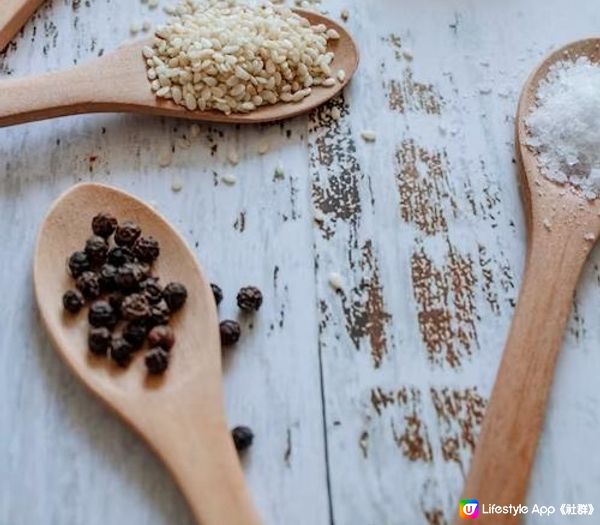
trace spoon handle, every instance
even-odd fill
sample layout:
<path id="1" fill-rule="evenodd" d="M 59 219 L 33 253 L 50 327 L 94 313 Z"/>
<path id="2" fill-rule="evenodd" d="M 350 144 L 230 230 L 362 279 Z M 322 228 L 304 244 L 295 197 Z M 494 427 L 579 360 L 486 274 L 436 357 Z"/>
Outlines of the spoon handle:
<path id="1" fill-rule="evenodd" d="M 98 72 L 102 70 L 103 59 L 101 58 L 72 68 L 31 77 L 11 79 L 0 81 L 0 127 L 8 126 L 65 116 L 103 111 L 103 105 L 97 101 L 110 101 L 118 91 L 119 83 L 109 76 L 103 80 Z"/>
<path id="2" fill-rule="evenodd" d="M 200 391 L 200 395 L 187 398 L 178 398 L 177 403 L 160 402 L 154 406 L 156 416 L 148 415 L 148 407 L 144 407 L 145 422 L 137 427 L 168 468 L 185 496 L 199 525 L 262 525 L 251 499 L 231 436 L 224 417 L 210 407 L 210 403 L 220 401 L 207 399 Z"/>
<path id="3" fill-rule="evenodd" d="M 513 525 L 519 522 L 521 516 L 482 514 L 481 504 L 518 505 L 524 502 L 539 437 L 543 427 L 545 408 L 553 378 L 556 361 L 571 308 L 575 288 L 592 243 L 585 240 L 582 226 L 574 226 L 571 221 L 561 221 L 549 231 L 539 219 L 532 229 L 524 279 L 507 343 L 475 452 L 463 495 L 463 499 L 478 499 L 480 506 L 478 524 L 483 525 Z"/>
<path id="4" fill-rule="evenodd" d="M 0 127 L 8 126 L 64 116 L 100 112 L 125 112 L 152 113 L 151 105 L 156 101 L 146 77 L 145 66 L 139 46 L 133 45 L 121 47 L 119 52 L 100 57 L 68 69 L 48 73 L 37 76 L 4 80 L 0 81 Z"/>
<path id="5" fill-rule="evenodd" d="M 2 0 L 2 8 L 0 11 L 0 52 L 4 49 L 18 31 L 22 28 L 25 23 L 44 0 Z"/>

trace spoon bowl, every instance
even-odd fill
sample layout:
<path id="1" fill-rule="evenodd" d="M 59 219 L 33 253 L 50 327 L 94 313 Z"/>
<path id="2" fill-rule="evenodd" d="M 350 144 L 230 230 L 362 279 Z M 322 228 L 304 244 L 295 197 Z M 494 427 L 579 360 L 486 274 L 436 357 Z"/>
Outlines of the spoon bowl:
<path id="1" fill-rule="evenodd" d="M 525 119 L 536 103 L 536 94 L 539 84 L 547 75 L 552 65 L 561 60 L 568 60 L 573 61 L 580 57 L 587 57 L 594 63 L 600 63 L 600 39 L 591 38 L 569 44 L 553 52 L 545 58 L 538 68 L 531 74 L 526 83 L 519 101 L 518 114 L 516 121 L 517 153 L 517 158 L 522 178 L 522 189 L 528 220 L 532 217 L 535 208 L 535 215 L 550 221 L 555 211 L 546 208 L 549 203 L 552 207 L 558 201 L 570 210 L 576 209 L 580 212 L 582 204 L 586 211 L 593 213 L 600 210 L 600 199 L 591 200 L 586 198 L 581 191 L 572 186 L 560 184 L 550 180 L 541 173 L 535 151 L 527 142 L 528 132 Z M 593 216 L 590 226 L 586 220 L 585 226 L 594 228 L 598 223 Z M 589 213 L 583 214 L 589 217 Z"/>
<path id="2" fill-rule="evenodd" d="M 552 181 L 542 173 L 535 151 L 528 143 L 527 116 L 535 105 L 538 86 L 555 62 L 586 56 L 596 63 L 600 62 L 600 39 L 589 39 L 570 44 L 549 55 L 526 82 L 519 104 L 516 121 L 516 151 L 527 220 L 528 240 L 524 277 L 508 338 L 462 497 L 466 499 L 476 498 L 483 503 L 517 506 L 525 501 L 530 476 L 540 435 L 543 428 L 545 409 L 565 328 L 571 309 L 574 293 L 584 264 L 600 233 L 600 199 L 590 200 L 575 186 Z M 483 514 L 478 517 L 479 525 L 516 525 L 520 520 L 520 515 Z"/>
<path id="3" fill-rule="evenodd" d="M 186 496 L 196 517 L 203 525 L 258 524 L 259 520 L 250 500 L 226 421 L 222 388 L 221 351 L 215 302 L 210 286 L 193 254 L 179 234 L 149 206 L 122 191 L 98 184 L 80 184 L 63 194 L 52 206 L 40 229 L 34 257 L 34 280 L 35 294 L 41 317 L 55 349 L 73 372 L 94 394 L 108 405 L 145 439 L 170 470 Z M 172 323 L 176 338 L 169 369 L 162 377 L 148 377 L 141 350 L 127 369 L 120 369 L 106 358 L 93 357 L 87 350 L 87 322 L 83 313 L 76 316 L 63 312 L 61 295 L 75 284 L 65 270 L 65 257 L 79 249 L 91 234 L 90 221 L 99 212 L 111 213 L 120 220 L 132 220 L 139 224 L 145 235 L 151 235 L 161 243 L 161 255 L 153 268 L 163 283 L 178 281 L 188 288 L 188 300 L 184 308 L 173 316 Z"/>
<path id="4" fill-rule="evenodd" d="M 50 73 L 36 77 L 0 81 L 0 91 L 3 95 L 0 101 L 0 127 L 70 115 L 105 112 L 127 112 L 180 118 L 208 122 L 252 124 L 276 121 L 291 118 L 309 111 L 323 104 L 340 93 L 349 82 L 358 67 L 359 55 L 357 47 L 349 33 L 340 25 L 334 21 L 311 11 L 293 10 L 298 14 L 308 19 L 311 25 L 322 24 L 337 31 L 340 36 L 339 40 L 330 40 L 328 49 L 336 54 L 330 68 L 334 72 L 345 70 L 345 80 L 331 87 L 314 86 L 310 95 L 297 103 L 280 103 L 273 105 L 262 106 L 249 113 L 234 113 L 227 115 L 218 111 L 191 111 L 169 100 L 157 98 L 151 89 L 142 52 L 143 46 L 151 44 L 152 38 L 122 46 L 104 56 L 64 71 Z"/>

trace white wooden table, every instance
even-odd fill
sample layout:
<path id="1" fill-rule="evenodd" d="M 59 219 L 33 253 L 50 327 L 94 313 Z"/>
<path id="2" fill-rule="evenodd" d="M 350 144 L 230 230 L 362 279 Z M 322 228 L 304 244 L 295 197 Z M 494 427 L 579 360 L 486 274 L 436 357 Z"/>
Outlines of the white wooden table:
<path id="1" fill-rule="evenodd" d="M 599 33 L 600 9 L 596 0 L 325 0 L 323 6 L 335 17 L 348 7 L 349 25 L 363 53 L 360 71 L 343 98 L 309 116 L 278 125 L 247 128 L 204 126 L 189 148 L 183 147 L 191 131 L 188 122 L 112 115 L 78 117 L 0 130 L 0 525 L 192 524 L 191 515 L 171 479 L 145 446 L 77 383 L 52 350 L 38 320 L 32 297 L 30 261 L 35 234 L 48 205 L 59 193 L 80 180 L 111 183 L 155 203 L 191 243 L 211 278 L 226 290 L 222 317 L 235 316 L 234 294 L 242 284 L 258 284 L 265 293 L 265 306 L 237 349 L 227 353 L 225 368 L 230 423 L 250 425 L 258 436 L 244 463 L 248 481 L 268 525 L 442 525 L 451 523 L 503 347 L 518 290 L 524 257 L 524 221 L 513 163 L 513 116 L 521 83 L 546 51 L 571 40 Z M 530 504 L 593 503 L 600 509 L 600 389 L 600 255 L 596 250 L 583 275 L 562 352 L 529 494 Z M 164 16 L 135 0 L 53 0 L 43 7 L 0 61 L 0 75 L 25 75 L 70 65 L 108 50 L 129 37 L 130 23 Z M 541 521 L 531 516 L 524 523 L 594 523 L 593 518 L 562 519 L 558 516 Z M 332 271 L 343 276 L 344 293 L 336 293 L 328 283 Z M 225 160 L 230 147 L 238 149 L 242 162 L 234 168 Z M 172 165 L 159 168 L 160 153 L 175 147 Z M 368 145 L 359 136 L 364 128 L 377 131 L 377 142 Z M 225 186 L 219 178 L 230 172 L 238 177 L 236 186 Z M 267 138 L 272 151 L 261 157 L 256 148 Z M 273 180 L 276 165 L 284 166 L 285 179 Z M 342 109 L 341 121 L 329 117 L 332 106 Z M 172 180 L 182 179 L 182 192 L 171 191 Z"/>

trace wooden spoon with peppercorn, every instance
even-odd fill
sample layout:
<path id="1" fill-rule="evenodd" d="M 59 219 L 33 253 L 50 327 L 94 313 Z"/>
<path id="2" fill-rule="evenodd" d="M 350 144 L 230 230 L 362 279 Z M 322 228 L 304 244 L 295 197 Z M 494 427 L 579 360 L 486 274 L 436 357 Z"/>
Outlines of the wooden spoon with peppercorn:
<path id="1" fill-rule="evenodd" d="M 79 379 L 141 435 L 166 465 L 185 495 L 198 522 L 204 525 L 258 525 L 260 521 L 247 489 L 225 416 L 221 364 L 221 350 L 215 301 L 211 288 L 194 256 L 181 236 L 149 206 L 122 191 L 98 184 L 81 184 L 70 189 L 53 204 L 41 227 L 35 251 L 34 266 L 35 294 L 41 316 L 56 350 Z M 72 279 L 65 269 L 65 257 L 79 249 L 83 241 L 90 236 L 90 222 L 98 212 L 106 212 L 120 219 L 130 219 L 139 225 L 144 233 L 160 241 L 160 256 L 156 261 L 154 271 L 165 282 L 184 282 L 188 292 L 187 304 L 171 318 L 171 324 L 177 340 L 169 368 L 164 375 L 149 375 L 142 355 L 134 358 L 126 370 L 88 351 L 88 323 L 80 316 L 74 316 L 61 307 L 62 294 L 72 286 Z"/>
<path id="2" fill-rule="evenodd" d="M 0 127 L 8 126 L 58 117 L 79 114 L 113 112 L 128 112 L 182 118 L 207 122 L 240 123 L 262 123 L 291 118 L 308 112 L 335 97 L 346 87 L 358 66 L 359 56 L 357 46 L 346 29 L 331 19 L 311 11 L 293 10 L 298 14 L 309 20 L 312 25 L 324 24 L 338 32 L 340 39 L 331 42 L 329 49 L 336 54 L 330 68 L 335 72 L 344 71 L 342 78 L 331 87 L 315 86 L 309 96 L 296 103 L 280 103 L 262 106 L 248 113 L 234 113 L 227 115 L 219 111 L 191 111 L 168 100 L 156 98 L 147 75 L 145 59 L 142 54 L 144 47 L 152 45 L 152 39 L 124 45 L 110 53 L 70 69 L 27 78 L 8 79 L 0 82 Z"/>

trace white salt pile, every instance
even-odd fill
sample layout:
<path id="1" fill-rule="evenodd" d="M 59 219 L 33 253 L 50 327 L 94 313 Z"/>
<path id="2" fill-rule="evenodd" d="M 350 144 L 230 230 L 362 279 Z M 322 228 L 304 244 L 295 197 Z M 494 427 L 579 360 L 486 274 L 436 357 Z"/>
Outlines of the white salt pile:
<path id="1" fill-rule="evenodd" d="M 570 183 L 582 190 L 587 198 L 594 199 L 600 196 L 600 65 L 592 63 L 588 58 L 582 57 L 574 61 L 561 61 L 554 64 L 540 84 L 536 95 L 537 105 L 525 121 L 529 129 L 530 135 L 527 143 L 536 150 L 542 171 L 547 178 L 562 183 Z"/>
<path id="2" fill-rule="evenodd" d="M 299 102 L 310 95 L 314 86 L 331 87 L 344 80 L 346 72 L 332 70 L 333 52 L 327 50 L 328 41 L 341 38 L 337 31 L 322 24 L 311 26 L 308 20 L 295 14 L 288 8 L 265 3 L 256 7 L 245 5 L 235 0 L 184 0 L 175 10 L 175 16 L 164 26 L 158 29 L 152 46 L 145 47 L 143 53 L 147 63 L 147 76 L 157 97 L 170 99 L 190 110 L 216 109 L 226 114 L 252 111 L 261 106 L 283 102 Z"/>
<path id="3" fill-rule="evenodd" d="M 569 183 L 581 189 L 587 198 L 592 199 L 600 197 L 600 65 L 593 63 L 585 56 L 574 61 L 570 60 L 560 61 L 554 64 L 539 85 L 536 95 L 536 106 L 525 120 L 530 134 L 527 144 L 536 150 L 540 167 L 547 178 L 562 183 Z"/>

